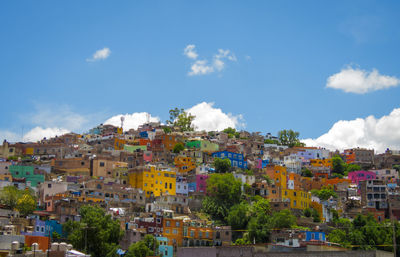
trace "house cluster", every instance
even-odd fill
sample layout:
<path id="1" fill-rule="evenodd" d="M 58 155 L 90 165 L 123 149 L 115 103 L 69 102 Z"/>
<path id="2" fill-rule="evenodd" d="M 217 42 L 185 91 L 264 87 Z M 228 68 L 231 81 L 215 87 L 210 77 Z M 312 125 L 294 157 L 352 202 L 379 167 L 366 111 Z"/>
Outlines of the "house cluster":
<path id="1" fill-rule="evenodd" d="M 102 207 L 116 220 L 120 222 L 124 235 L 120 242 L 122 252 L 148 234 L 154 235 L 159 242 L 159 252 L 166 256 L 172 256 L 186 247 L 232 246 L 232 231 L 230 226 L 219 226 L 201 215 L 202 200 L 207 194 L 207 178 L 217 171 L 213 165 L 215 158 L 229 159 L 232 173 L 243 185 L 243 189 L 251 196 L 259 195 L 269 200 L 273 210 L 291 209 L 294 214 L 300 214 L 307 208 L 315 209 L 319 214 L 322 224 L 331 222 L 335 213 L 342 217 L 352 218 L 361 213 L 372 213 L 377 220 L 400 219 L 399 174 L 393 167 L 400 164 L 400 151 L 388 150 L 382 154 L 375 154 L 374 150 L 357 148 L 345 150 L 341 153 L 315 147 L 290 147 L 279 144 L 279 139 L 268 134 L 241 132 L 233 137 L 224 132 L 210 132 L 198 131 L 180 132 L 176 130 L 168 131 L 161 123 L 147 123 L 125 132 L 119 127 L 101 124 L 84 134 L 71 133 L 33 143 L 11 143 L 4 141 L 0 148 L 0 189 L 9 186 L 33 190 L 37 197 L 37 209 L 31 215 L 23 217 L 15 210 L 0 207 L 0 256 L 5 256 L 13 250 L 12 242 L 19 242 L 21 246 L 31 247 L 36 242 L 40 250 L 49 250 L 55 231 L 62 239 L 66 236 L 61 225 L 70 220 L 80 221 L 79 208 L 84 205 L 96 205 Z M 272 247 L 295 247 L 307 243 L 328 243 L 322 227 L 313 231 L 279 231 L 272 235 Z M 333 163 L 332 157 L 340 155 L 345 163 L 359 165 L 362 169 L 350 172 L 343 177 L 332 176 Z M 338 196 L 323 200 L 310 192 L 314 189 L 320 190 L 329 186 Z M 275 140 L 278 144 L 266 143 L 266 139 Z M 312 173 L 304 177 L 304 169 Z"/>

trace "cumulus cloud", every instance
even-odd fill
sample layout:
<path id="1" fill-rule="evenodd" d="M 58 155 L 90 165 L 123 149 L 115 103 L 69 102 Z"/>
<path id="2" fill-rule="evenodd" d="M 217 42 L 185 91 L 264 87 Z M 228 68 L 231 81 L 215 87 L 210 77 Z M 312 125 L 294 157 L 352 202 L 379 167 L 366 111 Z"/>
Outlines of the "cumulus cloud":
<path id="1" fill-rule="evenodd" d="M 370 92 L 397 86 L 400 84 L 400 80 L 393 76 L 381 75 L 378 70 L 374 69 L 370 72 L 361 69 L 348 66 L 340 71 L 340 72 L 328 77 L 326 87 L 331 88 L 342 90 L 345 92 L 349 93 L 364 94 Z"/>
<path id="2" fill-rule="evenodd" d="M 245 124 L 242 115 L 233 115 L 230 113 L 225 113 L 219 108 L 214 108 L 214 103 L 210 103 L 202 102 L 186 110 L 189 113 L 195 116 L 193 124 L 197 130 L 214 131 L 220 131 L 224 129 L 229 127 L 236 128 L 244 128 Z"/>
<path id="3" fill-rule="evenodd" d="M 188 73 L 189 76 L 200 75 L 204 75 L 209 74 L 215 72 L 220 72 L 224 69 L 226 65 L 226 61 L 230 61 L 234 62 L 238 60 L 236 57 L 230 50 L 218 49 L 218 52 L 215 54 L 210 63 L 207 59 L 197 60 L 198 56 L 197 52 L 195 50 L 195 45 L 187 45 L 184 50 L 184 55 L 191 59 L 195 61 L 191 65 L 190 70 Z"/>
<path id="4" fill-rule="evenodd" d="M 122 115 L 124 114 L 122 114 L 116 115 L 108 119 L 103 124 L 107 124 L 120 127 L 121 125 L 121 117 L 124 117 L 123 129 L 126 130 L 132 129 L 136 129 L 141 125 L 147 122 L 147 121 L 154 122 L 159 122 L 161 118 L 152 116 L 149 113 L 145 112 L 134 112 L 136 113 Z"/>
<path id="5" fill-rule="evenodd" d="M 352 120 L 343 120 L 336 122 L 328 132 L 315 139 L 307 139 L 301 140 L 308 146 L 318 146 L 327 148 L 333 150 L 337 149 L 342 150 L 348 148 L 358 147 L 373 148 L 378 152 L 384 152 L 387 148 L 396 149 L 400 149 L 400 108 L 396 108 L 388 115 L 378 118 L 371 115 L 365 118 L 359 118 Z"/>
<path id="6" fill-rule="evenodd" d="M 38 126 L 32 129 L 27 133 L 23 136 L 22 141 L 29 142 L 33 142 L 41 140 L 44 138 L 51 138 L 53 137 L 62 135 L 70 132 L 69 130 L 62 128 L 56 128 L 58 127 L 50 128 L 43 128 Z"/>
<path id="7" fill-rule="evenodd" d="M 93 62 L 106 59 L 110 56 L 111 52 L 109 48 L 106 47 L 102 49 L 96 51 L 91 58 L 86 59 L 87 62 Z"/>
<path id="8" fill-rule="evenodd" d="M 184 55 L 191 59 L 197 59 L 198 55 L 196 51 L 195 50 L 195 45 L 191 44 L 189 46 L 188 44 L 184 50 Z"/>

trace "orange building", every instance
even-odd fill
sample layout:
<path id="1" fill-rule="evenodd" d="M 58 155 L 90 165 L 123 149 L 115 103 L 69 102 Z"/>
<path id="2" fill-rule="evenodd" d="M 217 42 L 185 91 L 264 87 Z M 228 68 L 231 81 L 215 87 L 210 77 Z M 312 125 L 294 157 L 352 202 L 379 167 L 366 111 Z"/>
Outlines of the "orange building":
<path id="1" fill-rule="evenodd" d="M 314 167 L 327 167 L 331 168 L 332 166 L 332 159 L 310 159 L 310 165 Z"/>
<path id="2" fill-rule="evenodd" d="M 174 218 L 170 218 L 164 217 L 163 220 L 163 236 L 167 238 L 168 240 L 168 245 L 178 246 L 182 246 L 183 238 L 183 218 L 178 217 Z"/>
<path id="3" fill-rule="evenodd" d="M 128 142 L 124 139 L 116 138 L 114 138 L 114 149 L 117 150 L 122 150 L 124 149 L 124 145 Z"/>
<path id="4" fill-rule="evenodd" d="M 209 225 L 208 227 L 205 221 L 196 221 L 190 220 L 184 222 L 183 237 L 183 246 L 207 246 L 212 245 L 213 239 L 213 230 Z"/>
<path id="5" fill-rule="evenodd" d="M 172 134 L 165 134 L 167 135 L 163 135 L 162 139 L 163 145 L 164 143 L 164 148 L 170 151 L 172 151 L 175 145 L 180 142 L 179 139 L 176 135 Z"/>
<path id="6" fill-rule="evenodd" d="M 34 243 L 38 243 L 39 245 L 39 249 L 43 251 L 46 251 L 49 247 L 49 237 L 39 236 L 37 236 L 25 235 L 25 246 L 30 247 Z"/>
<path id="7" fill-rule="evenodd" d="M 191 157 L 181 156 L 176 156 L 174 160 L 174 163 L 177 168 L 178 168 L 180 173 L 185 173 L 192 170 L 196 168 L 196 167 L 195 163 Z"/>

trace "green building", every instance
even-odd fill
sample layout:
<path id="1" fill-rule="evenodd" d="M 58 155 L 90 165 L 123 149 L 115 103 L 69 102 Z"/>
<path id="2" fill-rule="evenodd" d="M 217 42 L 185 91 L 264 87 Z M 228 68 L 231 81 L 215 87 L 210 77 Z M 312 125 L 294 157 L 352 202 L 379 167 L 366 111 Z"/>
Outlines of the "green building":
<path id="1" fill-rule="evenodd" d="M 24 178 L 25 178 L 26 183 L 30 182 L 30 185 L 32 188 L 37 186 L 40 183 L 44 183 L 45 179 L 44 171 L 40 170 L 39 170 L 33 166 L 12 165 L 10 167 L 9 165 L 9 170 L 13 178 L 19 179 Z"/>
<path id="2" fill-rule="evenodd" d="M 147 146 L 141 145 L 129 145 L 125 144 L 124 146 L 124 150 L 129 152 L 132 153 L 138 150 L 139 148 L 142 151 L 147 151 Z"/>
<path id="3" fill-rule="evenodd" d="M 186 148 L 199 150 L 203 152 L 213 153 L 219 150 L 219 145 L 215 143 L 213 143 L 207 140 L 191 140 L 186 142 Z"/>

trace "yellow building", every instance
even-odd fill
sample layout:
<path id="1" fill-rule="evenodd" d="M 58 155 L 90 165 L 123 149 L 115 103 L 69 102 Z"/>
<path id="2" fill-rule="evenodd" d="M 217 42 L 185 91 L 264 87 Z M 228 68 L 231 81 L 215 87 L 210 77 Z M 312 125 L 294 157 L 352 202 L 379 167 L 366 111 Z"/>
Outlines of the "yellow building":
<path id="1" fill-rule="evenodd" d="M 192 170 L 196 168 L 196 167 L 195 163 L 191 157 L 181 156 L 176 156 L 174 160 L 174 163 L 177 168 L 179 168 L 179 172 L 181 173 L 185 173 Z"/>
<path id="2" fill-rule="evenodd" d="M 281 193 L 283 201 L 284 200 L 289 200 L 290 202 L 290 207 L 294 209 L 299 209 L 303 210 L 306 208 L 310 208 L 311 202 L 311 193 L 300 190 L 288 189 L 282 189 L 282 193 Z"/>
<path id="3" fill-rule="evenodd" d="M 117 150 L 122 150 L 124 149 L 124 145 L 128 142 L 126 141 L 128 140 L 117 138 L 118 137 L 114 138 L 114 149 Z"/>
<path id="4" fill-rule="evenodd" d="M 331 168 L 332 166 L 332 159 L 310 159 L 310 165 L 314 167 L 327 167 Z"/>
<path id="5" fill-rule="evenodd" d="M 152 196 L 156 197 L 162 194 L 176 195 L 176 172 L 169 169 L 160 168 L 153 165 L 143 166 L 137 167 L 129 172 L 129 182 L 132 187 L 144 190 L 147 198 Z"/>

